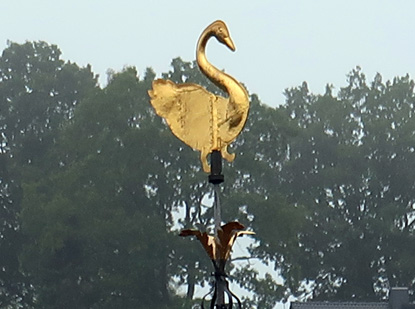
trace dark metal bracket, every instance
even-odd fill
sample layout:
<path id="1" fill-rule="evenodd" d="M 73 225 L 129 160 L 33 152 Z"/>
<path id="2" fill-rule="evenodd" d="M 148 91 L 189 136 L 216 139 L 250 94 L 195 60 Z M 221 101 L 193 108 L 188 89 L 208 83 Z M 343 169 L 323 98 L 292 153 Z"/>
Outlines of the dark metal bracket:
<path id="1" fill-rule="evenodd" d="M 217 185 L 224 182 L 224 176 L 222 173 L 222 163 L 221 152 L 217 150 L 216 150 L 211 153 L 210 161 L 211 159 L 211 173 L 208 177 L 209 183 L 211 183 L 215 185 Z"/>
<path id="2" fill-rule="evenodd" d="M 204 304 L 207 296 L 212 295 L 212 299 L 210 300 L 210 304 L 209 309 L 229 309 L 233 308 L 233 300 L 236 300 L 237 306 L 238 309 L 242 309 L 242 304 L 240 300 L 234 293 L 230 291 L 228 282 L 226 278 L 228 277 L 224 271 L 224 268 L 226 261 L 221 261 L 218 266 L 213 260 L 214 268 L 215 266 L 215 271 L 212 275 L 214 276 L 215 280 L 213 289 L 203 297 L 201 307 L 202 309 L 206 309 L 205 308 Z M 226 303 L 224 297 L 225 293 L 228 297 L 228 303 Z M 221 303 L 217 305 L 219 298 L 223 298 L 218 302 Z"/>

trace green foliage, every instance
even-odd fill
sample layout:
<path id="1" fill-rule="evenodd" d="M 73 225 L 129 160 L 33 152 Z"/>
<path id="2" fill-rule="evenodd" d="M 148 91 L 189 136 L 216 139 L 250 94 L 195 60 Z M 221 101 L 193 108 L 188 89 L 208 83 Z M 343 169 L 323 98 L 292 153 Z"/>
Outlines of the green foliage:
<path id="1" fill-rule="evenodd" d="M 211 229 L 214 210 L 209 204 L 212 192 L 201 169 L 197 154 L 177 140 L 151 108 L 147 92 L 156 74 L 150 69 L 140 76 L 134 67 L 108 75 L 108 85 L 100 89 L 90 67 L 80 68 L 75 64 L 61 60 L 59 48 L 44 42 L 28 42 L 24 44 L 9 43 L 0 60 L 0 307 L 51 308 L 189 308 L 201 302 L 195 298 L 196 288 L 208 286 L 212 265 L 197 240 L 177 238 L 178 230 L 185 228 Z M 246 127 L 230 150 L 238 155 L 234 163 L 224 163 L 223 218 L 227 221 L 238 220 L 257 233 L 249 248 L 250 257 L 244 264 L 234 260 L 229 265 L 230 274 L 249 294 L 243 296 L 245 305 L 251 308 L 271 308 L 278 302 L 292 296 L 340 300 L 374 300 L 383 298 L 389 286 L 407 286 L 414 290 L 414 203 L 415 125 L 412 119 L 415 100 L 412 81 L 406 76 L 383 84 L 379 74 L 369 86 L 364 75 L 357 69 L 350 73 L 347 86 L 334 96 L 329 85 L 324 95 L 312 95 L 305 84 L 286 91 L 287 103 L 275 109 L 262 105 L 257 95 L 251 95 L 251 108 Z M 172 62 L 172 70 L 161 75 L 177 83 L 191 82 L 203 85 L 213 92 L 220 93 L 199 71 L 196 64 L 176 58 Z M 260 272 L 249 264 L 252 258 L 270 266 L 269 273 Z"/>
<path id="2" fill-rule="evenodd" d="M 130 68 L 112 77 L 110 84 L 104 90 L 96 91 L 79 103 L 73 118 L 65 127 L 53 150 L 54 156 L 60 160 L 52 173 L 42 180 L 36 180 L 25 185 L 25 194 L 22 217 L 25 223 L 24 230 L 30 238 L 22 257 L 23 265 L 33 277 L 40 291 L 39 304 L 44 307 L 57 308 L 113 308 L 117 307 L 132 308 L 147 308 L 157 304 L 167 304 L 167 255 L 169 247 L 156 245 L 169 243 L 165 219 L 167 215 L 162 205 L 154 205 L 150 199 L 151 191 L 147 183 L 149 175 L 153 172 L 154 161 L 148 139 L 143 141 L 143 136 L 150 128 L 139 129 L 135 119 L 142 118 L 141 126 L 148 116 L 147 103 L 139 91 L 149 87 L 141 85 L 148 82 L 138 80 L 136 71 Z"/>
<path id="3" fill-rule="evenodd" d="M 22 197 L 21 185 L 22 179 L 39 178 L 44 176 L 43 170 L 49 168 L 52 161 L 47 155 L 61 126 L 63 121 L 71 117 L 74 107 L 90 88 L 95 87 L 96 82 L 89 68 L 81 69 L 73 64 L 63 62 L 60 58 L 60 52 L 56 46 L 51 46 L 44 42 L 26 43 L 22 45 L 12 43 L 3 51 L 0 61 L 0 156 L 2 173 L 0 175 L 1 195 L 1 205 L 0 209 L 2 221 L 1 226 L 5 227 L 1 233 L 0 267 L 2 288 L 0 304 L 3 307 L 7 305 L 15 306 L 19 304 L 29 307 L 33 299 L 32 286 L 25 273 L 19 272 L 18 257 L 23 241 L 19 217 Z"/>
<path id="4" fill-rule="evenodd" d="M 299 243 L 304 252 L 299 261 L 302 277 L 312 282 L 313 297 L 319 299 L 353 299 L 372 300 L 384 298 L 390 286 L 405 286 L 413 288 L 413 269 L 408 262 L 408 257 L 414 254 L 414 231 L 413 226 L 414 202 L 413 191 L 415 180 L 412 174 L 414 133 L 413 111 L 414 103 L 413 82 L 407 77 L 397 78 L 392 82 L 382 83 L 380 75 L 376 76 L 371 86 L 367 85 L 364 75 L 357 68 L 349 76 L 349 85 L 341 90 L 337 99 L 329 93 L 323 96 L 310 95 L 305 85 L 299 88 L 288 90 L 286 111 L 302 130 L 290 145 L 290 157 L 282 171 L 282 178 L 290 194 L 289 201 L 307 206 L 309 226 L 300 236 Z"/>

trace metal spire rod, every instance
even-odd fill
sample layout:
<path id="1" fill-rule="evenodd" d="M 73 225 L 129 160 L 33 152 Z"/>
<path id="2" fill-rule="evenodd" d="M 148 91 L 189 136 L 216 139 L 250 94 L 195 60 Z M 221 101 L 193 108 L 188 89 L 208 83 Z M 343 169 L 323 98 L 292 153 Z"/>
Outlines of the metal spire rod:
<path id="1" fill-rule="evenodd" d="M 224 182 L 224 177 L 222 174 L 222 160 L 220 152 L 216 150 L 211 153 L 210 161 L 211 159 L 211 173 L 209 176 L 209 182 L 213 184 L 214 194 L 214 231 L 215 239 L 218 240 L 218 232 L 221 227 L 221 208 L 219 196 L 220 192 L 220 183 Z M 216 304 L 218 308 L 225 308 L 225 292 L 226 282 L 224 270 L 224 264 L 222 270 L 220 266 L 221 262 L 218 260 L 214 261 L 215 271 L 215 283 L 214 292 L 211 303 L 211 308 L 215 308 Z M 218 253 L 217 256 L 221 256 Z"/>
<path id="2" fill-rule="evenodd" d="M 213 204 L 214 210 L 214 233 L 215 237 L 218 237 L 218 231 L 220 228 L 222 223 L 221 212 L 220 198 L 219 197 L 220 189 L 219 185 L 214 185 L 214 206 Z"/>
<path id="3" fill-rule="evenodd" d="M 211 303 L 216 303 L 221 309 L 225 304 L 225 292 L 227 281 L 226 283 L 224 268 L 225 265 L 223 265 L 223 270 L 221 266 L 220 268 L 221 261 L 215 261 L 215 288 L 216 302 L 213 298 Z M 219 196 L 220 190 L 219 184 L 214 184 L 214 219 L 215 223 L 214 230 L 215 239 L 219 239 L 218 231 L 221 227 L 221 208 Z M 218 253 L 217 256 L 221 256 Z"/>
<path id="4" fill-rule="evenodd" d="M 197 44 L 196 57 L 197 63 L 202 73 L 211 80 L 214 84 L 227 93 L 227 97 L 219 96 L 209 92 L 203 87 L 197 84 L 184 83 L 176 84 L 170 80 L 158 79 L 153 81 L 152 88 L 149 92 L 150 101 L 157 114 L 164 119 L 174 135 L 192 148 L 201 152 L 200 157 L 204 173 L 210 173 L 208 180 L 213 184 L 214 192 L 214 236 L 196 229 L 185 229 L 180 232 L 180 236 L 196 236 L 213 262 L 215 282 L 210 308 L 216 309 L 232 308 L 232 299 L 236 299 L 240 309 L 242 304 L 237 297 L 229 290 L 225 268 L 226 263 L 230 256 L 232 246 L 238 235 L 255 233 L 244 230 L 244 226 L 237 221 L 229 222 L 222 226 L 221 207 L 219 199 L 220 191 L 219 185 L 225 181 L 222 172 L 222 157 L 232 163 L 236 155 L 228 152 L 228 147 L 241 132 L 246 122 L 250 105 L 248 93 L 243 85 L 231 76 L 213 66 L 206 58 L 205 50 L 208 40 L 213 37 L 233 51 L 235 47 L 226 25 L 223 21 L 217 20 L 211 24 L 202 32 Z M 209 154 L 211 162 L 210 167 L 207 161 Z M 226 304 L 225 294 L 229 299 Z"/>
<path id="5" fill-rule="evenodd" d="M 212 309 L 216 308 L 221 309 L 232 308 L 233 303 L 232 299 L 235 298 L 240 308 L 241 308 L 241 302 L 229 289 L 229 284 L 227 280 L 227 276 L 225 271 L 226 261 L 227 260 L 221 259 L 220 249 L 221 251 L 222 249 L 219 244 L 216 249 L 217 249 L 216 255 L 217 259 L 213 261 L 215 270 L 214 274 L 215 280 L 212 298 L 210 308 Z M 214 234 L 216 241 L 219 241 L 219 230 L 221 230 L 222 220 L 221 215 L 220 192 L 220 184 L 224 182 L 224 177 L 222 173 L 222 160 L 220 152 L 216 150 L 211 153 L 211 173 L 209 176 L 209 182 L 213 184 L 214 194 Z M 225 294 L 228 296 L 228 304 L 226 304 Z M 202 304 L 202 309 L 204 308 L 203 303 Z"/>
<path id="6" fill-rule="evenodd" d="M 221 207 L 219 198 L 220 190 L 220 184 L 224 182 L 224 176 L 222 173 L 222 160 L 220 152 L 216 150 L 211 153 L 211 173 L 208 178 L 209 182 L 213 184 L 214 192 L 214 222 L 215 224 L 214 229 L 215 237 L 219 237 L 217 231 L 220 229 L 222 220 L 221 217 Z"/>
<path id="7" fill-rule="evenodd" d="M 211 291 L 203 297 L 201 307 L 203 309 L 205 308 L 204 304 L 207 296 L 211 295 L 211 297 L 209 309 L 225 309 L 234 308 L 234 302 L 237 308 L 242 309 L 242 303 L 237 296 L 229 290 L 229 285 L 225 268 L 227 262 L 230 256 L 231 249 L 234 242 L 237 237 L 244 234 L 254 234 L 253 232 L 244 230 L 245 228 L 242 224 L 236 221 L 230 222 L 222 225 L 220 196 L 220 185 L 224 180 L 222 173 L 222 159 L 219 151 L 213 151 L 211 154 L 211 173 L 209 176 L 209 183 L 213 183 L 214 201 L 213 205 L 214 217 L 214 236 L 208 234 L 208 233 L 193 229 L 185 229 L 180 232 L 180 236 L 196 236 L 203 246 L 206 252 L 209 256 L 214 266 L 214 283 Z"/>

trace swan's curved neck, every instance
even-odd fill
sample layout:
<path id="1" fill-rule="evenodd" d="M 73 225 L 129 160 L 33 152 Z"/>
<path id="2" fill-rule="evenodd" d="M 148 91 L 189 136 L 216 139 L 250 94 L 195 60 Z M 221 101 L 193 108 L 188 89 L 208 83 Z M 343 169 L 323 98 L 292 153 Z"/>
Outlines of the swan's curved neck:
<path id="1" fill-rule="evenodd" d="M 231 76 L 218 69 L 214 66 L 207 60 L 205 51 L 206 47 L 208 41 L 214 34 L 212 30 L 208 28 L 204 31 L 200 37 L 197 45 L 196 56 L 197 62 L 202 72 L 217 86 L 229 94 L 230 99 L 234 98 L 236 101 L 240 101 L 237 98 L 241 96 L 246 97 L 247 95 L 245 89 Z"/>

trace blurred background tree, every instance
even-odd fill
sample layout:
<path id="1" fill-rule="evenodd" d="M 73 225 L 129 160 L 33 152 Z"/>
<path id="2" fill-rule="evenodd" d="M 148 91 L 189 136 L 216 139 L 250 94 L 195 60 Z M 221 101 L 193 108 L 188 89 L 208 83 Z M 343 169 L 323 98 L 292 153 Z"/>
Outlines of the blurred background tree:
<path id="1" fill-rule="evenodd" d="M 188 308 L 198 302 L 196 290 L 209 284 L 212 267 L 200 244 L 195 240 L 178 238 L 178 231 L 186 227 L 209 231 L 212 226 L 211 190 L 201 169 L 197 154 L 176 139 L 163 122 L 152 110 L 147 93 L 156 74 L 150 69 L 140 75 L 133 67 L 110 73 L 106 87 L 99 86 L 91 69 L 61 60 L 59 47 L 42 42 L 28 42 L 24 44 L 9 43 L 0 59 L 0 306 L 34 308 Z M 383 83 L 380 74 L 368 85 L 364 75 L 358 67 L 348 75 L 348 84 L 335 96 L 329 84 L 323 96 L 310 93 L 306 83 L 286 91 L 286 104 L 273 109 L 261 103 L 257 95 L 251 94 L 251 109 L 245 129 L 232 146 L 237 158 L 232 164 L 224 163 L 225 182 L 222 199 L 224 221 L 238 220 L 257 233 L 249 248 L 250 257 L 243 262 L 231 261 L 230 275 L 247 291 L 243 301 L 252 308 L 270 308 L 291 296 L 301 299 L 348 300 L 377 300 L 385 298 L 389 286 L 406 286 L 414 290 L 414 206 L 415 126 L 412 120 L 414 104 L 413 81 L 407 76 Z M 191 82 L 201 84 L 213 92 L 221 94 L 199 71 L 196 64 L 176 58 L 172 62 L 172 69 L 161 77 L 177 82 Z M 261 273 L 251 265 L 252 258 L 269 265 L 269 273 Z"/>

